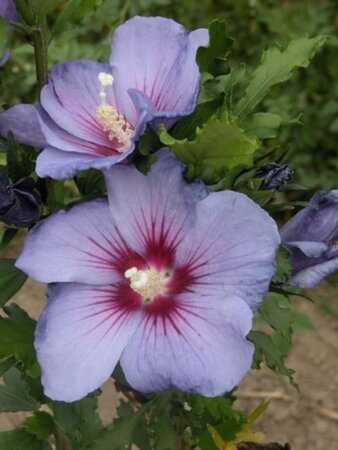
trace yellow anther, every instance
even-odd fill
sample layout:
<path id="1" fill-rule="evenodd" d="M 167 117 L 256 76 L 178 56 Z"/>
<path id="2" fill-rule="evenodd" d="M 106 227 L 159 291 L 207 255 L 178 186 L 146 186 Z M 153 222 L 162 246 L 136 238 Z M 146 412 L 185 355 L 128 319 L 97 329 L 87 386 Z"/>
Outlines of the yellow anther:
<path id="1" fill-rule="evenodd" d="M 99 96 L 101 100 L 101 104 L 97 107 L 96 116 L 103 129 L 107 134 L 109 140 L 118 142 L 119 146 L 116 150 L 121 153 L 122 153 L 129 148 L 131 139 L 133 133 L 133 129 L 129 123 L 125 119 L 115 108 L 107 103 L 107 97 L 106 88 L 113 85 L 114 79 L 111 74 L 100 72 L 98 75 L 100 86 Z"/>
<path id="2" fill-rule="evenodd" d="M 165 273 L 157 271 L 153 269 L 139 270 L 135 267 L 133 267 L 124 272 L 125 277 L 130 280 L 130 286 L 132 289 L 143 297 L 145 303 L 149 302 L 157 295 L 161 294 L 165 294 L 165 284 L 168 279 L 168 275 Z"/>

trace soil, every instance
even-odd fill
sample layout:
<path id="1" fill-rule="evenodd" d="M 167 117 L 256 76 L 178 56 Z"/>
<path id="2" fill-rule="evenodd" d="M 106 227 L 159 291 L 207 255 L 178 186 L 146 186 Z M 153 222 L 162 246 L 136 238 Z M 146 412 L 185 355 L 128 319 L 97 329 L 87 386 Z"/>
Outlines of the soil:
<path id="1" fill-rule="evenodd" d="M 270 404 L 266 412 L 256 423 L 256 428 L 266 432 L 268 442 L 290 443 L 292 450 L 334 450 L 338 448 L 338 279 L 324 282 L 310 294 L 316 301 L 315 305 L 305 300 L 295 300 L 295 307 L 310 317 L 315 326 L 315 331 L 297 331 L 294 336 L 294 347 L 287 364 L 296 371 L 296 380 L 300 388 L 299 392 L 289 384 L 288 380 L 266 369 L 249 373 L 240 385 L 236 406 L 250 413 L 263 399 L 270 399 Z M 45 286 L 29 279 L 21 290 L 13 299 L 33 317 L 38 317 L 44 305 Z M 99 412 L 104 422 L 108 423 L 114 416 L 118 399 L 112 382 L 106 382 L 99 404 Z M 7 430 L 17 427 L 25 415 L 21 413 L 0 414 L 0 430 Z M 16 257 L 20 245 L 17 241 L 6 250 L 6 257 Z"/>

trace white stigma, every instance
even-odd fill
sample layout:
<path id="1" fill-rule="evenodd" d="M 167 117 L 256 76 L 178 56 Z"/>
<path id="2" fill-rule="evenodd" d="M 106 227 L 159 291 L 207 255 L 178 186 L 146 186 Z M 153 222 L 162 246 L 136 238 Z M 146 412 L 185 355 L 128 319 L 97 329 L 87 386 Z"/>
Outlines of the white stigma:
<path id="1" fill-rule="evenodd" d="M 168 279 L 168 275 L 157 271 L 153 269 L 140 270 L 135 267 L 132 267 L 125 271 L 124 276 L 130 280 L 130 286 L 132 289 L 143 297 L 145 303 L 149 303 L 156 295 L 161 294 L 165 294 L 165 289 L 164 284 Z"/>
<path id="2" fill-rule="evenodd" d="M 112 86 L 114 81 L 114 78 L 111 74 L 103 72 L 98 73 L 98 78 L 100 85 L 100 90 L 99 95 L 103 104 L 106 104 L 106 100 L 107 96 L 106 91 L 107 87 Z"/>
<path id="3" fill-rule="evenodd" d="M 131 126 L 125 119 L 115 108 L 107 103 L 107 88 L 113 85 L 114 81 L 114 77 L 110 73 L 100 72 L 98 75 L 98 79 L 100 86 L 99 96 L 102 103 L 97 107 L 96 116 L 98 121 L 101 125 L 108 136 L 108 140 L 115 141 L 120 145 L 115 149 L 122 154 L 130 145 L 131 137 L 133 133 L 133 130 Z"/>

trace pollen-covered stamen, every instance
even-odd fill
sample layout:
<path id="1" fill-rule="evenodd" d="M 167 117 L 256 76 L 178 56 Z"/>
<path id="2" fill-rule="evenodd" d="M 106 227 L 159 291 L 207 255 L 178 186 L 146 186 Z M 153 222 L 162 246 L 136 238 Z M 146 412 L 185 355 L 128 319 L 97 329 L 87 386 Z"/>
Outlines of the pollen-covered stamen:
<path id="1" fill-rule="evenodd" d="M 103 129 L 107 134 L 110 141 L 117 141 L 120 145 L 115 149 L 122 154 L 130 145 L 131 137 L 133 133 L 133 129 L 129 123 L 125 119 L 113 106 L 107 103 L 107 95 L 106 91 L 108 87 L 113 85 L 114 79 L 112 75 L 101 71 L 98 75 L 98 79 L 100 84 L 100 89 L 99 96 L 101 100 L 101 104 L 97 108 L 96 115 L 98 122 L 102 125 Z"/>
<path id="2" fill-rule="evenodd" d="M 130 280 L 130 287 L 136 292 L 142 296 L 145 304 L 150 302 L 156 295 L 162 295 L 166 293 L 165 285 L 167 282 L 170 275 L 168 272 L 159 272 L 153 269 L 139 270 L 135 267 L 133 267 L 124 272 L 125 277 Z"/>

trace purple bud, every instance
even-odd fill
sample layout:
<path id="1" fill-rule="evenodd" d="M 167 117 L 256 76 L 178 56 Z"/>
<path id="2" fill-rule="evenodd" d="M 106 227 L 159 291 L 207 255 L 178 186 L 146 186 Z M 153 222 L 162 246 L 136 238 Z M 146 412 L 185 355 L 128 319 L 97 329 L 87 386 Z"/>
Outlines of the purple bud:
<path id="1" fill-rule="evenodd" d="M 259 169 L 255 173 L 255 177 L 262 177 L 263 179 L 260 189 L 264 190 L 273 189 L 279 189 L 291 179 L 293 175 L 293 169 L 288 165 L 280 165 L 273 163 L 269 163 Z"/>
<path id="2" fill-rule="evenodd" d="M 292 252 L 291 262 L 293 275 L 289 283 L 304 287 L 312 287 L 321 281 L 325 277 L 338 270 L 338 190 L 333 190 L 329 192 L 321 191 L 317 191 L 310 201 L 310 206 L 304 209 L 297 214 L 285 225 L 281 231 L 282 242 L 290 248 Z"/>
<path id="3" fill-rule="evenodd" d="M 8 225 L 13 225 L 19 227 L 28 227 L 37 221 L 40 211 L 41 201 L 40 196 L 36 189 L 35 181 L 30 178 L 23 178 L 14 184 L 10 184 L 7 174 L 2 174 L 0 177 L 0 220 Z"/>

